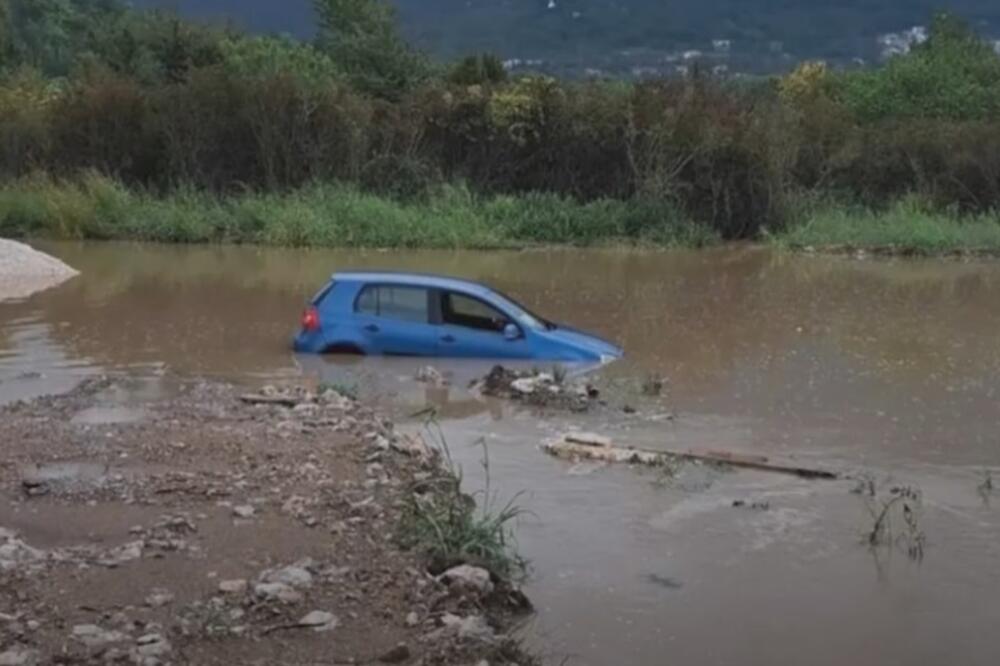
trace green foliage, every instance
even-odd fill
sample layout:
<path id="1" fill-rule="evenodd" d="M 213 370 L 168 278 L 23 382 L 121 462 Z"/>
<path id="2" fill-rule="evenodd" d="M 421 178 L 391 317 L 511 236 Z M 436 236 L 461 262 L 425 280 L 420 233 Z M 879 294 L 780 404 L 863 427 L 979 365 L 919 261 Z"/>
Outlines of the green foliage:
<path id="1" fill-rule="evenodd" d="M 441 573 L 454 566 L 467 563 L 484 567 L 500 579 L 509 580 L 522 577 L 527 569 L 527 562 L 518 555 L 511 524 L 525 512 L 517 504 L 517 497 L 500 506 L 491 490 L 488 449 L 483 445 L 484 455 L 483 464 L 486 481 L 485 490 L 471 497 L 462 490 L 463 480 L 461 470 L 453 463 L 442 430 L 433 421 L 427 428 L 438 440 L 438 449 L 444 460 L 444 470 L 410 494 L 402 523 L 401 541 L 405 546 L 418 549 L 429 559 L 431 571 Z"/>
<path id="2" fill-rule="evenodd" d="M 238 78 L 260 80 L 285 75 L 290 75 L 307 84 L 317 86 L 329 85 L 340 80 L 343 76 L 338 67 L 330 57 L 313 46 L 284 36 L 280 37 L 241 37 L 224 39 L 220 45 L 222 60 L 227 72 Z"/>
<path id="3" fill-rule="evenodd" d="M 458 85 L 470 86 L 472 85 L 499 84 L 507 81 L 508 75 L 502 61 L 496 56 L 492 54 L 478 54 L 464 57 L 451 67 L 448 77 L 449 82 Z"/>
<path id="4" fill-rule="evenodd" d="M 893 58 L 883 68 L 862 70 L 841 75 L 836 84 L 836 94 L 859 119 L 868 122 L 889 119 L 933 118 L 955 120 L 970 120 L 996 116 L 1000 110 L 1000 57 L 989 44 L 975 36 L 961 21 L 947 15 L 940 15 L 934 21 L 927 41 L 913 49 L 911 53 Z"/>
<path id="5" fill-rule="evenodd" d="M 427 196 L 433 185 L 439 182 L 440 178 L 429 164 L 405 155 L 386 154 L 376 156 L 363 167 L 360 174 L 359 182 L 364 190 L 403 200 L 413 200 Z"/>
<path id="6" fill-rule="evenodd" d="M 885 250 L 917 254 L 935 254 L 966 251 L 1000 251 L 1000 215 L 991 213 L 960 219 L 953 215 L 936 212 L 926 203 L 915 197 L 909 197 L 882 211 L 840 207 L 821 209 L 776 238 L 776 242 L 797 248 L 855 248 Z"/>
<path id="7" fill-rule="evenodd" d="M 445 187 L 423 201 L 403 204 L 345 186 L 316 184 L 288 194 L 242 194 L 222 198 L 185 187 L 166 197 L 135 191 L 91 171 L 71 180 L 58 180 L 39 174 L 0 187 L 0 235 L 85 239 L 116 239 L 167 242 L 224 242 L 298 246 L 487 248 L 522 246 L 539 243 L 576 243 L 629 242 L 686 245 L 704 245 L 715 241 L 715 236 L 703 227 L 684 220 L 670 207 L 609 200 L 582 205 L 571 200 L 541 195 L 480 200 L 463 188 Z"/>
<path id="8" fill-rule="evenodd" d="M 880 67 L 847 72 L 809 61 L 778 80 L 729 82 L 697 73 L 681 79 L 632 83 L 620 81 L 566 82 L 543 76 L 508 77 L 497 57 L 476 54 L 437 72 L 399 37 L 392 5 L 385 0 L 315 0 L 321 27 L 314 45 L 283 37 L 257 37 L 181 20 L 165 13 L 132 11 L 114 0 L 0 0 L 0 186 L 10 210 L 3 223 L 11 233 L 179 241 L 216 240 L 304 245 L 478 247 L 553 243 L 596 244 L 617 242 L 699 246 L 720 240 L 780 236 L 789 225 L 789 239 L 841 222 L 846 233 L 873 233 L 847 216 L 804 209 L 800 203 L 842 198 L 876 211 L 913 193 L 927 204 L 921 216 L 912 216 L 908 231 L 930 248 L 981 241 L 974 229 L 1000 205 L 1000 56 L 957 21 L 938 17 L 926 43 Z M 876 218 L 893 217 L 892 234 L 904 232 L 905 214 L 862 213 Z M 951 218 L 969 217 L 956 233 Z"/>
<path id="9" fill-rule="evenodd" d="M 332 58 L 346 74 L 356 88 L 367 94 L 386 99 L 397 99 L 430 76 L 430 66 L 424 56 L 411 49 L 398 34 L 395 13 L 391 5 L 384 0 L 314 0 L 314 7 L 319 20 L 318 46 Z"/>

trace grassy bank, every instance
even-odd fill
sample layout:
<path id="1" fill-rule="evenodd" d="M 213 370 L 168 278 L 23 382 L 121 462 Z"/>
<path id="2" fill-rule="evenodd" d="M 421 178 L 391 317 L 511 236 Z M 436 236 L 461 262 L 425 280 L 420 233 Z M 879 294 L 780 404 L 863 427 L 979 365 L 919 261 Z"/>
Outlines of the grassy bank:
<path id="1" fill-rule="evenodd" d="M 803 223 L 794 225 L 773 237 L 774 243 L 795 249 L 840 250 L 862 249 L 878 253 L 908 255 L 933 255 L 963 253 L 1000 254 L 1000 213 L 991 213 L 965 217 L 932 211 L 912 200 L 904 200 L 886 210 L 879 211 L 851 208 L 826 208 L 810 214 Z"/>
<path id="2" fill-rule="evenodd" d="M 715 233 L 686 219 L 668 202 L 604 200 L 583 204 L 551 193 L 481 198 L 462 186 L 445 186 L 418 200 L 403 202 L 363 192 L 350 185 L 317 184 L 287 193 L 245 193 L 222 197 L 192 190 L 182 190 L 164 197 L 129 189 L 117 182 L 93 173 L 70 181 L 57 181 L 40 175 L 0 186 L 0 236 L 63 239 L 106 239 L 185 243 L 222 242 L 290 246 L 474 248 L 516 247 L 537 244 L 586 245 L 624 243 L 687 246 L 702 246 L 718 241 Z"/>

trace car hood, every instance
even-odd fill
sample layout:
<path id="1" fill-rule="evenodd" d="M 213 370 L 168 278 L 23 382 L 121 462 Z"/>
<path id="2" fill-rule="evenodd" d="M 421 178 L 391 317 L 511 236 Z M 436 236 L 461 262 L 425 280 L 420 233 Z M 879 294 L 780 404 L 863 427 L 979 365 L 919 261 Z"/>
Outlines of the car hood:
<path id="1" fill-rule="evenodd" d="M 623 355 L 623 350 L 615 344 L 595 336 L 567 326 L 559 325 L 554 329 L 545 331 L 542 335 L 553 341 L 571 346 L 585 353 L 591 354 L 602 361 L 620 359 Z"/>

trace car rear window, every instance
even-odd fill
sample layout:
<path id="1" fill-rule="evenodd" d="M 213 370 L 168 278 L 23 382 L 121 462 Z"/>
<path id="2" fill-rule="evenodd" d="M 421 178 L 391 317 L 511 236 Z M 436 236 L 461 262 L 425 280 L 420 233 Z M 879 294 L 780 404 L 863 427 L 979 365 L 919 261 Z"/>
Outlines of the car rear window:
<path id="1" fill-rule="evenodd" d="M 418 323 L 427 323 L 429 319 L 429 294 L 427 289 L 415 287 L 387 286 L 382 285 L 368 285 L 362 289 L 355 304 L 355 311 L 361 314 Z"/>

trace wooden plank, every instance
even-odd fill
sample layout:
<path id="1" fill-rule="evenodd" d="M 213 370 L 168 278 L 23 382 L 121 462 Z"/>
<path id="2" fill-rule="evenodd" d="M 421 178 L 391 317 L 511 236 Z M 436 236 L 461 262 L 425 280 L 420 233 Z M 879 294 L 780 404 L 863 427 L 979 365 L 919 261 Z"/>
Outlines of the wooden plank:
<path id="1" fill-rule="evenodd" d="M 826 470 L 774 462 L 765 457 L 714 451 L 702 453 L 690 451 L 659 451 L 582 443 L 573 440 L 576 436 L 564 436 L 563 438 L 545 443 L 542 448 L 550 454 L 565 459 L 586 459 L 613 463 L 642 464 L 652 466 L 664 465 L 677 460 L 683 460 L 714 464 L 729 465 L 735 467 L 785 474 L 810 479 L 838 479 L 838 474 Z"/>

